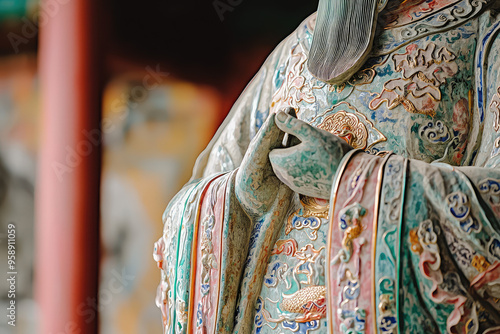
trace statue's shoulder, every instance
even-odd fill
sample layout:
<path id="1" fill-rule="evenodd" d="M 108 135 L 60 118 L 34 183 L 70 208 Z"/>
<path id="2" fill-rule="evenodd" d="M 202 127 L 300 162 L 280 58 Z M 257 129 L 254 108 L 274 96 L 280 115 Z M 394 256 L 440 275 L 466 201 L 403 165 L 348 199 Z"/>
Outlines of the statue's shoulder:
<path id="1" fill-rule="evenodd" d="M 310 48 L 312 41 L 313 34 L 316 23 L 317 16 L 317 12 L 314 12 L 301 22 L 295 31 L 293 37 L 298 43 L 302 44 L 303 48 L 308 51 Z"/>

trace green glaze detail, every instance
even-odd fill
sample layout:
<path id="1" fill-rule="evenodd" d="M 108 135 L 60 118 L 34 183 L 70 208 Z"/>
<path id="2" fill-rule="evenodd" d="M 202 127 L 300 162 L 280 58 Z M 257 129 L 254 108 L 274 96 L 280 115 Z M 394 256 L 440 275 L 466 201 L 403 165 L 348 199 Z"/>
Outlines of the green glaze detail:
<path id="1" fill-rule="evenodd" d="M 427 8 L 428 2 L 420 2 L 425 14 L 406 1 L 407 8 L 378 22 L 387 25 L 376 38 L 375 52 L 383 55 L 370 57 L 355 75 L 343 84 L 331 85 L 314 78 L 307 67 L 315 16 L 308 17 L 271 55 L 244 92 L 195 166 L 193 179 L 202 180 L 187 186 L 172 201 L 165 213 L 165 231 L 155 251 L 162 273 L 158 304 L 164 313 L 166 333 L 186 333 L 189 329 L 184 310 L 193 310 L 191 315 L 196 323 L 198 308 L 189 304 L 191 255 L 196 208 L 206 203 L 201 191 L 217 174 L 230 172 L 219 179 L 226 184 L 221 249 L 220 287 L 218 306 L 214 318 L 217 333 L 283 333 L 316 334 L 342 329 L 344 333 L 450 333 L 481 333 L 500 326 L 500 297 L 494 277 L 500 272 L 500 46 L 500 37 L 495 34 L 500 25 L 491 1 L 433 1 L 437 9 Z M 334 198 L 342 206 L 356 196 L 348 186 L 334 191 L 333 183 L 356 183 L 357 171 L 365 160 L 381 161 L 387 152 L 393 152 L 381 171 L 380 198 L 373 274 L 363 272 L 363 281 L 352 282 L 352 296 L 329 296 L 326 287 L 337 277 L 326 277 L 327 238 L 334 209 L 327 201 Z M 356 294 L 373 289 L 376 293 L 373 308 L 357 308 L 357 329 L 354 319 Z M 348 299 L 350 313 L 343 318 L 327 319 L 326 299 L 335 306 Z M 279 112 L 289 106 L 297 111 L 297 119 Z M 390 0 L 384 11 L 393 11 L 401 2 Z M 360 256 L 372 256 L 359 241 Z M 347 249 L 352 260 L 358 256 L 354 249 Z M 398 33 L 417 33 L 404 40 Z M 355 153 L 361 155 L 360 159 L 349 159 Z M 328 275 L 343 275 L 341 269 Z M 375 215 L 367 208 L 366 216 Z M 408 17 L 413 18 L 399 26 Z"/>

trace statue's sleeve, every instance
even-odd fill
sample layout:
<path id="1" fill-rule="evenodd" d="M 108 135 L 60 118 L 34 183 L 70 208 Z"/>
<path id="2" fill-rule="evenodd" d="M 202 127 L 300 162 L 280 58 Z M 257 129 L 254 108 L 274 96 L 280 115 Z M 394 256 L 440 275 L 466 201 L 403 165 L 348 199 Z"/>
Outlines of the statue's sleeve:
<path id="1" fill-rule="evenodd" d="M 384 157 L 354 152 L 345 157 L 341 168 L 337 173 L 332 192 L 328 241 L 327 280 L 329 325 L 334 327 L 334 332 L 345 333 L 354 328 L 372 333 L 500 333 L 500 52 L 500 21 L 483 17 L 481 24 L 483 31 L 476 50 L 476 87 L 474 116 L 470 132 L 468 155 L 474 163 L 470 166 L 456 167 L 441 163 L 428 163 L 389 154 Z"/>
<path id="2" fill-rule="evenodd" d="M 333 190 L 330 229 L 328 238 L 327 283 L 331 324 L 338 330 L 347 329 L 351 326 L 376 326 L 368 332 L 388 333 L 414 333 L 482 333 L 491 328 L 500 329 L 500 239 L 500 170 L 480 167 L 454 167 L 444 164 L 431 164 L 394 155 L 381 157 L 360 153 L 354 153 L 345 158 L 343 171 L 339 171 Z"/>
<path id="3" fill-rule="evenodd" d="M 286 61 L 289 51 L 290 44 L 297 40 L 293 33 L 276 48 L 236 102 L 225 120 L 208 146 L 198 159 L 191 180 L 172 200 L 167 207 L 163 216 L 164 228 L 163 235 L 155 245 L 154 256 L 161 271 L 162 278 L 158 287 L 156 302 L 162 313 L 164 333 L 184 333 L 189 331 L 227 333 L 233 332 L 238 291 L 245 263 L 252 228 L 251 221 L 241 208 L 234 191 L 236 173 L 250 142 L 268 115 L 275 84 L 275 75 Z"/>
<path id="4" fill-rule="evenodd" d="M 186 333 L 188 329 L 222 333 L 231 332 L 235 316 L 237 294 L 247 252 L 251 228 L 249 219 L 240 207 L 234 195 L 234 180 L 236 173 L 234 172 L 220 173 L 191 182 L 182 189 L 169 204 L 164 214 L 164 234 L 155 245 L 154 255 L 162 274 L 161 281 L 157 291 L 156 304 L 162 310 L 164 333 Z"/>

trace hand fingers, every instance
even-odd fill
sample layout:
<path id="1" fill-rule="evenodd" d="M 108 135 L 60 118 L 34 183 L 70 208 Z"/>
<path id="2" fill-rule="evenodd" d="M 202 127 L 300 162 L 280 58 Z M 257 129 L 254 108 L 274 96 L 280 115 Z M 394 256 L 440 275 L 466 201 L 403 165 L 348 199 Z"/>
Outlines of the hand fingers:
<path id="1" fill-rule="evenodd" d="M 316 182 L 315 184 L 314 179 L 308 178 L 303 178 L 302 171 L 297 162 L 301 160 L 300 157 L 301 155 L 297 147 L 290 147 L 292 148 L 280 149 L 276 149 L 271 151 L 269 156 L 274 173 L 279 180 L 295 192 L 309 196 L 324 198 Z M 307 183 L 303 181 L 307 179 Z"/>
<path id="2" fill-rule="evenodd" d="M 291 174 L 296 174 L 302 172 L 296 167 L 300 164 L 301 156 L 302 156 L 301 152 L 304 144 L 299 144 L 299 145 L 287 148 L 275 149 L 270 152 L 269 157 L 274 172 L 277 177 L 283 182 L 289 186 L 289 183 L 283 181 Z"/>
<path id="3" fill-rule="evenodd" d="M 262 126 L 257 134 L 252 140 L 243 159 L 238 173 L 237 182 L 242 189 L 251 192 L 265 184 L 269 176 L 273 174 L 269 159 L 269 152 L 274 149 L 281 146 L 284 134 L 276 125 L 275 120 L 275 115 L 271 114 Z M 256 192 L 255 196 L 260 197 Z M 273 182 L 273 180 L 268 180 L 269 182 Z"/>
<path id="4" fill-rule="evenodd" d="M 276 124 L 278 128 L 285 132 L 298 138 L 302 141 L 306 141 L 313 136 L 318 130 L 305 122 L 291 116 L 283 112 L 279 112 L 276 116 Z"/>
<path id="5" fill-rule="evenodd" d="M 299 145 L 289 147 L 287 148 L 281 148 L 272 150 L 269 154 L 270 157 L 275 160 L 277 159 L 284 160 L 293 160 L 301 157 L 301 152 L 303 149 L 302 143 L 297 144 Z"/>
<path id="6" fill-rule="evenodd" d="M 262 126 L 251 142 L 244 157 L 236 176 L 236 196 L 247 212 L 260 211 L 258 210 L 267 211 L 266 206 L 274 200 L 276 193 L 279 189 L 279 181 L 273 174 L 269 159 L 269 152 L 275 148 L 280 147 L 285 134 L 275 125 L 275 115 L 271 114 Z"/>
<path id="7" fill-rule="evenodd" d="M 290 147 L 292 148 L 277 149 L 270 151 L 269 158 L 271 163 L 272 169 L 274 173 L 278 179 L 289 187 L 293 189 L 293 182 L 291 182 L 287 167 L 289 164 L 290 159 L 294 156 L 295 147 Z"/>
<path id="8" fill-rule="evenodd" d="M 247 151 L 250 159 L 267 160 L 267 157 L 270 151 L 281 146 L 282 141 L 285 134 L 276 126 L 275 115 L 271 114 L 264 123 L 261 127 L 259 131 L 253 139 L 249 146 Z"/>
<path id="9" fill-rule="evenodd" d="M 297 146 L 283 149 L 276 149 L 270 152 L 269 156 L 272 168 L 274 173 L 279 180 L 295 192 L 305 195 L 318 198 L 329 199 L 331 188 L 331 180 L 325 177 L 327 168 L 320 168 L 318 171 L 313 168 L 304 168 L 304 164 L 306 165 L 310 162 L 303 153 L 307 148 L 307 144 L 302 143 Z"/>

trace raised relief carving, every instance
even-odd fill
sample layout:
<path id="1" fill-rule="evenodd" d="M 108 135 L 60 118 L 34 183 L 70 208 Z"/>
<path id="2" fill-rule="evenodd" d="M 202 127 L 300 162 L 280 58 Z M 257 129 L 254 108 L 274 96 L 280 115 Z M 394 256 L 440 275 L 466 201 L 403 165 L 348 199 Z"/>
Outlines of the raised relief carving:
<path id="1" fill-rule="evenodd" d="M 426 295 L 435 303 L 452 304 L 454 308 L 446 320 L 448 332 L 452 332 L 459 323 L 467 323 L 467 327 L 477 326 L 477 317 L 474 313 L 475 308 L 474 304 L 466 304 L 467 298 L 467 291 L 462 284 L 458 273 L 446 267 L 445 262 L 442 257 L 442 252 L 438 243 L 438 236 L 441 230 L 432 220 L 428 219 L 419 223 L 417 234 L 419 242 L 421 247 L 419 252 L 420 256 L 419 266 L 420 272 L 425 278 L 432 282 L 432 287 Z M 461 206 L 453 206 L 452 215 L 467 216 L 469 211 Z M 475 265 L 480 269 L 487 264 L 477 256 Z M 450 195 L 454 198 L 461 197 L 461 193 L 458 192 Z M 470 331 L 472 334 L 478 331 Z M 460 198 L 461 203 L 464 198 Z"/>
<path id="2" fill-rule="evenodd" d="M 497 93 L 493 96 L 492 100 L 489 106 L 490 110 L 495 116 L 493 122 L 493 129 L 497 132 L 499 131 L 500 127 L 500 87 L 497 88 Z"/>
<path id="3" fill-rule="evenodd" d="M 446 82 L 446 79 L 454 76 L 458 72 L 458 67 L 455 62 L 456 56 L 445 47 L 437 48 L 434 43 L 430 43 L 423 49 L 418 49 L 416 44 L 409 45 L 404 54 L 397 54 L 392 57 L 396 71 L 401 73 L 403 77 L 396 79 L 392 79 L 385 83 L 382 92 L 373 98 L 369 105 L 370 109 L 375 110 L 379 108 L 383 102 L 387 102 L 388 109 L 393 109 L 401 104 L 408 112 L 426 115 L 434 117 L 438 106 L 442 97 L 439 87 Z"/>
<path id="4" fill-rule="evenodd" d="M 326 286 L 310 286 L 301 289 L 291 295 L 284 295 L 283 300 L 280 304 L 280 308 L 286 312 L 302 314 L 302 316 L 295 319 L 296 322 L 303 322 L 307 321 L 318 320 L 326 316 Z"/>
<path id="5" fill-rule="evenodd" d="M 434 122 L 430 121 L 421 127 L 419 131 L 419 135 L 425 140 L 431 143 L 435 144 L 446 143 L 450 138 L 450 134 L 448 128 L 442 121 L 438 121 Z"/>
<path id="6" fill-rule="evenodd" d="M 384 64 L 388 60 L 389 56 L 385 55 L 386 56 L 373 57 L 368 59 L 364 67 L 362 68 L 344 83 L 339 85 L 335 85 L 329 84 L 329 91 L 334 92 L 341 93 L 346 87 L 351 86 L 351 87 L 358 86 L 366 85 L 372 83 L 377 73 L 375 68 L 380 66 Z"/>
<path id="7" fill-rule="evenodd" d="M 498 216 L 500 216 L 500 180 L 492 178 L 487 178 L 480 181 L 478 185 L 478 188 L 480 192 L 488 202 L 494 212 Z"/>
<path id="8" fill-rule="evenodd" d="M 386 138 L 379 130 L 375 128 L 372 122 L 367 119 L 364 115 L 360 113 L 353 106 L 346 102 L 341 102 L 314 119 L 313 120 L 313 125 L 315 121 L 320 122 L 317 127 L 343 138 L 348 144 L 357 149 L 369 149 L 378 143 L 386 140 Z M 345 109 L 352 110 L 349 112 L 345 110 Z"/>
<path id="9" fill-rule="evenodd" d="M 346 111 L 339 111 L 332 115 L 325 117 L 324 121 L 318 126 L 320 128 L 336 135 L 342 138 L 350 145 L 355 148 L 365 148 L 367 144 L 368 133 L 366 127 L 355 114 L 344 112 Z"/>
<path id="10" fill-rule="evenodd" d="M 471 211 L 471 207 L 469 199 L 467 195 L 459 191 L 454 192 L 447 196 L 446 200 L 448 205 L 449 210 L 453 217 L 459 221 L 461 229 L 465 232 L 469 234 L 473 231 L 477 233 L 481 231 L 481 224 L 472 216 Z"/>
<path id="11" fill-rule="evenodd" d="M 298 249 L 296 239 L 278 240 L 271 254 L 283 254 L 290 258 L 292 257 L 298 260 L 293 266 L 289 266 L 282 260 L 272 261 L 268 266 L 267 272 L 264 278 L 264 286 L 276 289 L 281 282 L 285 284 L 286 291 L 291 289 L 294 283 L 299 290 L 289 294 L 281 293 L 281 300 L 274 301 L 269 298 L 259 298 L 257 302 L 257 312 L 254 323 L 257 328 L 267 326 L 275 331 L 280 324 L 283 329 L 292 328 L 302 328 L 307 324 L 317 328 L 319 324 L 314 322 L 326 317 L 326 287 L 319 284 L 317 271 L 324 266 L 324 245 L 316 250 L 312 244 L 308 244 Z M 271 308 L 266 309 L 266 302 L 272 304 L 279 305 L 279 309 L 273 308 L 273 315 L 277 309 L 277 315 L 271 316 Z"/>
<path id="12" fill-rule="evenodd" d="M 302 74 L 307 58 L 306 54 L 300 44 L 298 44 L 293 47 L 289 61 L 288 61 L 285 69 L 286 73 L 282 83 L 274 95 L 271 104 L 271 112 L 275 112 L 284 107 L 293 107 L 300 113 L 299 103 L 303 101 L 307 103 L 314 103 L 316 99 L 312 91 L 311 81 L 306 79 Z"/>
<path id="13" fill-rule="evenodd" d="M 434 14 L 438 11 L 452 4 L 459 2 L 459 0 L 440 0 L 436 1 L 416 0 L 407 0 L 400 2 L 394 2 L 389 5 L 387 13 L 385 15 L 385 19 L 388 23 L 386 28 L 393 28 L 402 26 L 419 21 Z"/>
<path id="14" fill-rule="evenodd" d="M 310 240 L 313 241 L 317 239 L 317 232 L 322 225 L 321 218 L 326 219 L 328 218 L 328 212 L 329 208 L 328 201 L 300 195 L 300 201 L 303 207 L 297 210 L 289 216 L 285 230 L 285 234 L 288 235 L 293 229 L 298 230 L 309 229 L 306 233 Z"/>
<path id="15" fill-rule="evenodd" d="M 444 9 L 439 15 L 431 16 L 416 24 L 402 30 L 401 33 L 401 37 L 406 38 L 410 38 L 425 34 L 437 28 L 445 28 L 449 23 L 459 21 L 457 20 L 465 19 L 475 14 L 482 9 L 482 7 L 488 2 L 485 0 L 463 0 L 454 6 Z"/>
<path id="16" fill-rule="evenodd" d="M 395 314 L 396 302 L 395 304 L 394 293 L 395 287 L 394 280 L 388 277 L 384 277 L 380 279 L 378 284 L 381 294 L 379 298 L 380 302 L 378 306 L 380 314 L 378 320 L 378 327 L 382 333 L 392 334 L 397 332 L 397 318 Z"/>

